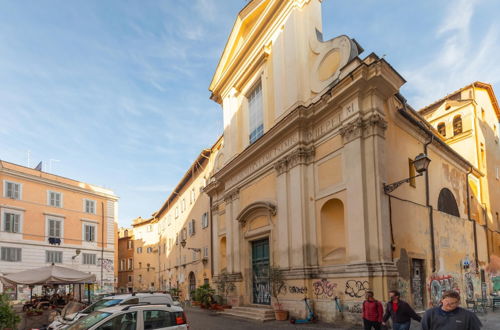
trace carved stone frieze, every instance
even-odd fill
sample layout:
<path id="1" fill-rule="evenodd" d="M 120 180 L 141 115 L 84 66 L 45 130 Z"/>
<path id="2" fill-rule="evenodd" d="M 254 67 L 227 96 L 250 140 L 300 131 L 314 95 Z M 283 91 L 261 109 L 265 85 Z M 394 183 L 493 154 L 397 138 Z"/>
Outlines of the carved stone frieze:
<path id="1" fill-rule="evenodd" d="M 274 165 L 275 170 L 277 171 L 278 175 L 285 173 L 295 166 L 300 165 L 306 165 L 312 162 L 314 158 L 315 152 L 314 147 L 299 147 L 277 161 Z"/>
<path id="2" fill-rule="evenodd" d="M 359 117 L 352 121 L 342 126 L 339 131 L 343 139 L 344 144 L 352 141 L 363 136 L 363 137 L 367 137 L 375 134 L 383 137 L 385 131 L 387 127 L 387 121 L 383 117 L 383 116 L 376 112 L 374 112 L 363 118 Z"/>
<path id="3" fill-rule="evenodd" d="M 230 203 L 235 200 L 239 198 L 239 188 L 235 188 L 233 189 L 228 191 L 224 196 L 224 200 L 226 203 Z"/>

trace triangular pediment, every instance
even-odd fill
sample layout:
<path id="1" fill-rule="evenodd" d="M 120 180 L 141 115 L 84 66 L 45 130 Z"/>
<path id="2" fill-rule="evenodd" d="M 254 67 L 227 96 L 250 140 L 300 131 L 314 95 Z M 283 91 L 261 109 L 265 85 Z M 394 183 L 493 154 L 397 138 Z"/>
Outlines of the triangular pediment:
<path id="1" fill-rule="evenodd" d="M 235 22 L 217 67 L 209 88 L 212 92 L 222 79 L 230 67 L 234 62 L 236 57 L 241 53 L 242 48 L 250 46 L 253 38 L 257 35 L 256 32 L 266 25 L 269 25 L 269 18 L 276 14 L 275 9 L 284 3 L 280 0 L 254 0 L 241 10 Z"/>

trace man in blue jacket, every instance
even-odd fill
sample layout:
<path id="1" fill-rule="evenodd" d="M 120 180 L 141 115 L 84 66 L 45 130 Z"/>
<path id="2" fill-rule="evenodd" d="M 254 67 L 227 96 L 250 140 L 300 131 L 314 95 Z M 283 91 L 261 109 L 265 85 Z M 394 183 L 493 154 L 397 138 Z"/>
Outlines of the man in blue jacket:
<path id="1" fill-rule="evenodd" d="M 441 305 L 430 309 L 425 312 L 422 322 L 422 330 L 479 330 L 482 325 L 480 321 L 475 314 L 465 309 L 459 307 L 460 301 L 460 294 L 454 291 L 447 291 L 442 294 Z"/>

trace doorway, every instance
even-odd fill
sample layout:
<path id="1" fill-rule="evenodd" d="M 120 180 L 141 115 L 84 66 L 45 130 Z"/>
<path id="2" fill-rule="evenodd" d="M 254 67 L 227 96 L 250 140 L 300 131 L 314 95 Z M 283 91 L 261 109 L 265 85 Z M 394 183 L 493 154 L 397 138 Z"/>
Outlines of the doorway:
<path id="1" fill-rule="evenodd" d="M 424 267 L 424 260 L 420 259 L 412 259 L 412 266 L 411 270 L 412 274 L 411 281 L 411 289 L 413 302 L 415 310 L 424 310 Z"/>
<path id="2" fill-rule="evenodd" d="M 196 289 L 196 280 L 195 276 L 193 272 L 190 272 L 189 275 L 189 291 L 188 293 L 191 299 L 193 299 L 193 293 Z"/>
<path id="3" fill-rule="evenodd" d="M 264 239 L 252 242 L 252 278 L 253 300 L 254 304 L 270 305 L 271 301 L 269 277 L 269 238 Z"/>

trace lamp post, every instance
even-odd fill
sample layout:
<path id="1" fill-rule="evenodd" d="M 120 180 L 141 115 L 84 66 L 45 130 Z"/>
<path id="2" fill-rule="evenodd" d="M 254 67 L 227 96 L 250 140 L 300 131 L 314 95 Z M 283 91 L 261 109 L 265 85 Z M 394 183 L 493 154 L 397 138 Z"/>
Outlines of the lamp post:
<path id="1" fill-rule="evenodd" d="M 418 174 L 402 180 L 389 184 L 388 185 L 384 184 L 383 188 L 385 193 L 388 194 L 395 190 L 396 189 L 404 183 L 409 183 L 411 179 L 422 176 L 427 170 L 430 162 L 431 162 L 431 160 L 426 154 L 422 153 L 418 155 L 417 155 L 413 161 L 412 162 Z"/>

